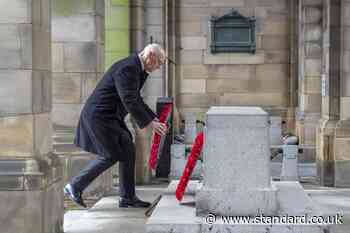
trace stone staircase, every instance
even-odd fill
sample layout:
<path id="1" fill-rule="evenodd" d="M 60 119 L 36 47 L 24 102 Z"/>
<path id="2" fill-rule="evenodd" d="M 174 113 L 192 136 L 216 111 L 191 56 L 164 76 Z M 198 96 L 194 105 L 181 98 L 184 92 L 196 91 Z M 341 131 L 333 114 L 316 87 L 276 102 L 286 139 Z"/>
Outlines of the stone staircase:
<path id="1" fill-rule="evenodd" d="M 63 165 L 63 175 L 65 184 L 69 182 L 71 178 L 78 174 L 89 162 L 95 158 L 95 155 L 84 151 L 77 147 L 73 144 L 75 132 L 75 129 L 71 127 L 54 126 L 53 139 L 53 150 L 59 157 Z M 83 196 L 86 201 L 88 205 L 92 205 L 100 198 L 106 193 L 110 191 L 112 187 L 113 181 L 113 176 L 112 172 L 114 167 L 113 167 L 101 175 L 89 186 L 84 191 Z M 69 199 L 66 198 L 65 203 L 66 209 L 71 209 L 76 208 Z"/>

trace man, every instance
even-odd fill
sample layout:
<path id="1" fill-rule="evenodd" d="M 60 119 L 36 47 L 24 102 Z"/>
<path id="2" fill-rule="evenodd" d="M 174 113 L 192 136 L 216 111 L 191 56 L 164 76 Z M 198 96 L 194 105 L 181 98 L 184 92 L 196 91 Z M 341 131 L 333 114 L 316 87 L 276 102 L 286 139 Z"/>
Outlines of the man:
<path id="1" fill-rule="evenodd" d="M 160 68 L 160 65 L 164 63 L 166 57 L 163 49 L 157 44 L 150 44 L 139 54 L 134 54 L 122 60 L 115 63 L 104 75 L 89 98 L 87 100 L 81 114 L 77 129 L 74 143 L 86 151 L 96 154 L 97 158 L 89 163 L 84 169 L 65 186 L 64 191 L 72 201 L 82 206 L 86 207 L 82 198 L 82 194 L 84 190 L 96 177 L 119 161 L 119 182 L 120 194 L 119 207 L 148 207 L 151 203 L 140 200 L 135 194 L 135 147 L 132 140 L 132 136 L 124 121 L 125 116 L 130 113 L 140 128 L 151 127 L 155 133 L 162 135 L 166 134 L 167 128 L 165 124 L 158 122 L 156 115 L 144 102 L 140 94 L 140 90 L 144 84 L 149 73 Z"/>

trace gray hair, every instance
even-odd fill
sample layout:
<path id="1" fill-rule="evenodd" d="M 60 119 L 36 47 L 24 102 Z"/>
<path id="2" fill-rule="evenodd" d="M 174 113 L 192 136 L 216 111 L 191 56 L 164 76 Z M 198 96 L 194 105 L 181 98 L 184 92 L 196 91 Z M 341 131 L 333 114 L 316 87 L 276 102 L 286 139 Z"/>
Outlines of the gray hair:
<path id="1" fill-rule="evenodd" d="M 150 44 L 149 44 L 142 50 L 141 55 L 145 57 L 147 57 L 148 56 L 150 52 L 153 52 L 157 57 L 161 63 L 164 63 L 166 58 L 164 49 L 158 44 L 154 43 Z"/>

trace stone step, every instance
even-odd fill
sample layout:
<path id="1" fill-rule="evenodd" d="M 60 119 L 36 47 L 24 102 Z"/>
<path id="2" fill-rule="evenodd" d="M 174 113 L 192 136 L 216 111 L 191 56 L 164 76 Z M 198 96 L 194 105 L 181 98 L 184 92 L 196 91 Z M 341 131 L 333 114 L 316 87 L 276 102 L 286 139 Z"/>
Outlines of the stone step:
<path id="1" fill-rule="evenodd" d="M 62 143 L 56 142 L 54 143 L 53 144 L 53 149 L 55 153 L 59 153 L 59 154 L 64 152 L 65 153 L 78 152 L 82 150 L 74 145 L 75 144 L 69 143 Z"/>

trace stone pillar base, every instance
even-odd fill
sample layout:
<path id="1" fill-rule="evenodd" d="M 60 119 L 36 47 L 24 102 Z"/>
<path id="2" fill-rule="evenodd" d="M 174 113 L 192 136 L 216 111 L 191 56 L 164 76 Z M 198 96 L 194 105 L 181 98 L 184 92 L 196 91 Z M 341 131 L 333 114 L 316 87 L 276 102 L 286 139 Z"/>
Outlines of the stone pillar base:
<path id="1" fill-rule="evenodd" d="M 335 159 L 334 164 L 334 183 L 335 187 L 350 187 L 350 120 L 342 120 L 337 123 L 335 131 L 334 146 Z"/>
<path id="2" fill-rule="evenodd" d="M 52 156 L 47 161 L 27 160 L 0 160 L 0 170 L 5 172 L 0 173 L 0 208 L 3 212 L 0 216 L 0 223 L 7 223 L 1 225 L 1 233 L 12 233 L 16 232 L 27 233 L 45 233 L 50 232 L 55 233 L 59 233 L 63 232 L 63 217 L 64 213 L 63 196 L 63 171 L 62 166 L 57 156 Z"/>
<path id="3" fill-rule="evenodd" d="M 197 216 L 203 216 L 209 213 L 224 216 L 234 215 L 241 216 L 241 215 L 248 216 L 255 216 L 260 213 L 267 215 L 275 215 L 277 210 L 276 191 L 278 190 L 274 187 L 261 189 L 241 190 L 221 190 L 209 189 L 202 186 L 196 194 L 196 211 Z"/>
<path id="4" fill-rule="evenodd" d="M 336 125 L 337 121 L 335 120 L 322 119 L 320 122 L 320 126 L 317 130 L 316 141 L 317 146 L 316 152 L 317 174 L 320 185 L 325 186 L 334 186 L 334 137 Z"/>

